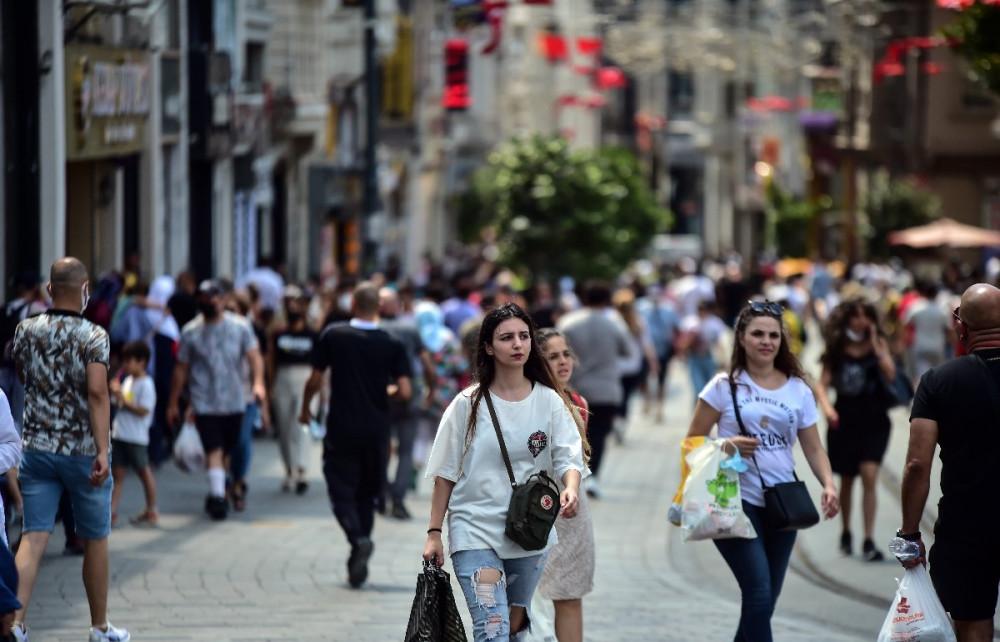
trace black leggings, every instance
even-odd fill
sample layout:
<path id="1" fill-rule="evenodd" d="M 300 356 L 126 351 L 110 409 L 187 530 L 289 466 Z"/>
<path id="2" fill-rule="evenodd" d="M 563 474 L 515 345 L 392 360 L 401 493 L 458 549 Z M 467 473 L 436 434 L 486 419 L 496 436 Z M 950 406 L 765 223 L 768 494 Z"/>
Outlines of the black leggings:
<path id="1" fill-rule="evenodd" d="M 591 458 L 589 464 L 591 470 L 594 475 L 598 474 L 602 462 L 606 439 L 612 429 L 614 419 L 620 407 L 616 404 L 594 404 L 589 406 L 590 415 L 587 427 L 588 440 L 591 446 Z"/>

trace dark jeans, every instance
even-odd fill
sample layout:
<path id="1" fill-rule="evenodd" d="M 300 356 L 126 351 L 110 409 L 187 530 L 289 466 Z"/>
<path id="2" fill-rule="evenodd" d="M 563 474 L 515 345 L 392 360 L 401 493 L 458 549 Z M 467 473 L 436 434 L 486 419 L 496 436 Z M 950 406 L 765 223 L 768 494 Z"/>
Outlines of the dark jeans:
<path id="1" fill-rule="evenodd" d="M 780 592 L 796 537 L 796 531 L 782 532 L 766 530 L 762 522 L 764 509 L 751 505 L 744 501 L 743 508 L 758 534 L 756 539 L 729 539 L 713 540 L 715 544 L 736 578 L 742 592 L 742 602 L 740 623 L 734 638 L 734 642 L 771 642 L 772 636 L 770 621 Z"/>
<path id="2" fill-rule="evenodd" d="M 590 417 L 587 426 L 587 434 L 592 450 L 589 465 L 592 472 L 595 476 L 599 473 L 608 434 L 612 431 L 613 421 L 619 409 L 619 405 L 611 404 L 594 404 L 589 406 Z"/>
<path id="3" fill-rule="evenodd" d="M 373 528 L 376 503 L 382 490 L 385 477 L 387 439 L 374 438 L 366 442 L 356 442 L 338 439 L 336 435 L 328 433 L 324 442 L 323 469 L 333 513 L 352 546 L 362 537 L 370 537 Z"/>
<path id="4" fill-rule="evenodd" d="M 394 504 L 401 504 L 410 485 L 413 472 L 413 452 L 415 439 L 420 418 L 418 410 L 393 408 L 390 412 L 390 431 L 396 435 L 397 441 L 397 465 L 394 479 L 390 486 L 390 496 Z"/>

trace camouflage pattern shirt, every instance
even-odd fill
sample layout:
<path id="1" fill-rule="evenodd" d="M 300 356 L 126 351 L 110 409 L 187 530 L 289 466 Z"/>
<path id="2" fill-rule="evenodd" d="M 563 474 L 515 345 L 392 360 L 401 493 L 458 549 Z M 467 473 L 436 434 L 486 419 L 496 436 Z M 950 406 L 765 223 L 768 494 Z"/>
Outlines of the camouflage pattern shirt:
<path id="1" fill-rule="evenodd" d="M 76 313 L 62 310 L 50 310 L 42 314 L 22 321 L 16 329 L 12 353 L 14 361 L 21 367 L 25 380 L 25 401 L 23 439 L 24 449 L 61 455 L 95 456 L 97 452 L 91 425 L 86 369 L 90 363 L 100 363 L 108 367 L 110 355 L 109 336 L 105 330 Z"/>

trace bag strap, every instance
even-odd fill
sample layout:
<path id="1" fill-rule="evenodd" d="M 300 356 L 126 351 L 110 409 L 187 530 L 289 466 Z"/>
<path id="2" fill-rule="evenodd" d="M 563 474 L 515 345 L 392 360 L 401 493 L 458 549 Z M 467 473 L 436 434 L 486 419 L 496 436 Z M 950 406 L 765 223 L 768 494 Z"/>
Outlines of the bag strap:
<path id="1" fill-rule="evenodd" d="M 491 419 L 493 425 L 495 429 L 504 461 L 508 474 L 512 488 L 517 486 L 510 461 L 508 453 L 491 397 L 487 388 L 482 392 L 485 399 Z"/>
<path id="2" fill-rule="evenodd" d="M 737 400 L 736 393 L 736 385 L 732 377 L 728 377 L 735 414 L 741 434 L 747 437 L 751 437 L 745 428 Z M 755 454 L 751 456 L 759 478 L 761 482 L 762 490 L 766 491 L 772 488 L 766 485 L 762 477 L 759 466 L 756 461 Z M 796 481 L 799 480 L 793 468 L 793 476 Z"/>

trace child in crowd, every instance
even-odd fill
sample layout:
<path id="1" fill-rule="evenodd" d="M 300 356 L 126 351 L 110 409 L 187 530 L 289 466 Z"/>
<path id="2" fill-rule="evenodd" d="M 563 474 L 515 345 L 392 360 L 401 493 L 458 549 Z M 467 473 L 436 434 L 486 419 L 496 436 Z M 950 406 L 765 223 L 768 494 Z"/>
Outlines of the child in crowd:
<path id="1" fill-rule="evenodd" d="M 149 431 L 153 420 L 153 410 L 156 404 L 156 393 L 154 385 L 146 370 L 150 357 L 150 349 L 144 341 L 126 343 L 122 350 L 123 368 L 126 376 L 123 382 L 112 380 L 110 390 L 113 402 L 118 409 L 112 427 L 112 472 L 114 484 L 112 495 L 112 525 L 116 525 L 119 502 L 128 468 L 133 468 L 143 484 L 147 508 L 129 520 L 132 524 L 154 526 L 158 523 L 155 480 L 148 462 Z"/>

